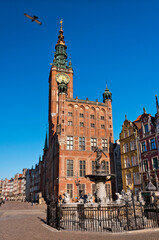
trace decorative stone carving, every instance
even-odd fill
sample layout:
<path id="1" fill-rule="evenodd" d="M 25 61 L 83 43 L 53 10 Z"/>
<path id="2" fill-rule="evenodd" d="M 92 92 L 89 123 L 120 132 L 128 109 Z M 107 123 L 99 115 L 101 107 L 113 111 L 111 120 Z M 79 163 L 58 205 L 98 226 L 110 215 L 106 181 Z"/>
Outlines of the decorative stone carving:
<path id="1" fill-rule="evenodd" d="M 64 195 L 63 203 L 66 204 L 70 203 L 70 194 L 66 192 L 62 195 Z"/>
<path id="2" fill-rule="evenodd" d="M 145 204 L 145 201 L 144 201 L 140 190 L 139 195 L 139 199 L 138 197 L 139 202 L 143 205 Z"/>
<path id="3" fill-rule="evenodd" d="M 86 201 L 86 203 L 93 203 L 93 199 L 91 194 L 89 193 L 88 193 Z"/>

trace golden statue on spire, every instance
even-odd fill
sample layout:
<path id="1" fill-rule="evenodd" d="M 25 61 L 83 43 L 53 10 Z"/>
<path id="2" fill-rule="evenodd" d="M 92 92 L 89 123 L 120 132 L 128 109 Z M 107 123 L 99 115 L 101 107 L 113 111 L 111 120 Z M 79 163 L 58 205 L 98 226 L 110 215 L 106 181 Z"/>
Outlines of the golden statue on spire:
<path id="1" fill-rule="evenodd" d="M 63 19 L 61 19 L 60 21 L 61 27 L 61 31 L 62 29 Z"/>
<path id="2" fill-rule="evenodd" d="M 61 19 L 60 22 L 61 25 L 59 33 L 58 40 L 57 44 L 65 45 L 65 43 L 63 33 L 63 28 L 62 30 L 63 24 L 63 19 Z"/>

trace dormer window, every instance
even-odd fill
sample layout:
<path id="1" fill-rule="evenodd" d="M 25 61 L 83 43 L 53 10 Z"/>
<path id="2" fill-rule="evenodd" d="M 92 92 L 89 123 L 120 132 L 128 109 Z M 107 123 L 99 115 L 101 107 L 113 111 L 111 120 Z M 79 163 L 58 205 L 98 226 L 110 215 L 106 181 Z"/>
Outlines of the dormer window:
<path id="1" fill-rule="evenodd" d="M 144 132 L 147 133 L 149 132 L 148 124 L 144 125 Z"/>
<path id="2" fill-rule="evenodd" d="M 125 139 L 128 135 L 127 136 L 127 131 L 124 131 L 124 137 Z"/>

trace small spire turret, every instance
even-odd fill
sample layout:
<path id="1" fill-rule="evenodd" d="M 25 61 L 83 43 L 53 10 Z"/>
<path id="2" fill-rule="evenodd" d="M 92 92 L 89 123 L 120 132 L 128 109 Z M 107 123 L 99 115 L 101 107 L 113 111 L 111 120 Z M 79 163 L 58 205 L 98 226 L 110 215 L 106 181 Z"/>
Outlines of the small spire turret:
<path id="1" fill-rule="evenodd" d="M 47 138 L 47 132 L 46 130 L 46 134 L 45 141 L 44 150 L 47 150 L 48 149 L 48 145 L 47 141 L 48 143 Z"/>
<path id="2" fill-rule="evenodd" d="M 71 69 L 72 69 L 72 67 L 71 56 L 70 57 L 69 64 L 68 68 Z"/>
<path id="3" fill-rule="evenodd" d="M 107 85 L 106 83 L 106 88 L 104 93 L 103 94 L 103 101 L 105 104 L 105 101 L 110 100 L 112 101 L 112 94 L 109 90 L 107 86 Z"/>
<path id="4" fill-rule="evenodd" d="M 143 109 L 144 114 L 146 114 L 146 110 L 144 106 Z"/>
<path id="5" fill-rule="evenodd" d="M 157 95 L 155 95 L 156 101 L 157 114 L 158 112 L 159 114 L 159 105 Z"/>

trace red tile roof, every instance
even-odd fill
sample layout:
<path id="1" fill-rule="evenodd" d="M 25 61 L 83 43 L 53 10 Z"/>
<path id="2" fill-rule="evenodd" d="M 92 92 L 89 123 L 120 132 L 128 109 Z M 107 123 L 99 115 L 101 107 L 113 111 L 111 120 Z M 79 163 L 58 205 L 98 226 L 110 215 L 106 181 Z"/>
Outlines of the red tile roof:
<path id="1" fill-rule="evenodd" d="M 135 121 L 133 122 L 139 121 L 140 120 L 142 115 L 139 115 Z"/>

